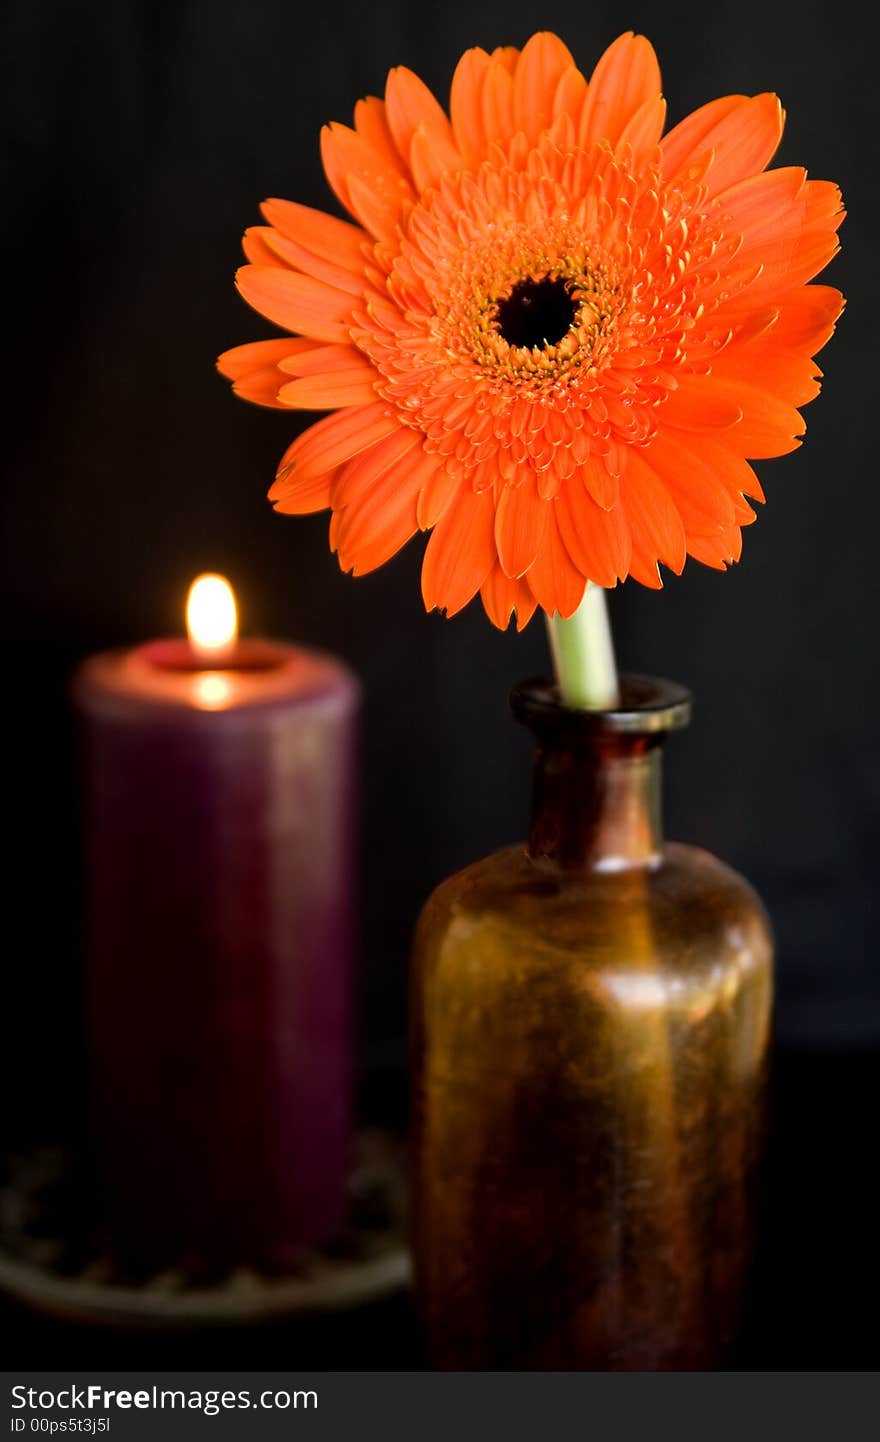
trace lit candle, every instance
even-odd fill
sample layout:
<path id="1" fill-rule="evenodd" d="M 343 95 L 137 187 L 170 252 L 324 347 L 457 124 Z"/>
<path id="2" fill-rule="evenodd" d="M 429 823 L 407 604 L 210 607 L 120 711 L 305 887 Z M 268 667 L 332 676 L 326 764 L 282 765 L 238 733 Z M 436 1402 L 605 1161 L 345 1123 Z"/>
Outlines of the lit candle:
<path id="1" fill-rule="evenodd" d="M 224 578 L 206 575 L 192 585 L 187 608 L 189 636 L 91 657 L 75 677 L 74 698 L 84 722 L 87 835 L 87 999 L 96 1175 L 112 1244 L 127 1257 L 158 1265 L 181 1261 L 284 1266 L 300 1248 L 334 1232 L 344 1212 L 350 1130 L 353 757 L 358 688 L 347 668 L 330 656 L 274 642 L 238 639 L 235 598 Z"/>

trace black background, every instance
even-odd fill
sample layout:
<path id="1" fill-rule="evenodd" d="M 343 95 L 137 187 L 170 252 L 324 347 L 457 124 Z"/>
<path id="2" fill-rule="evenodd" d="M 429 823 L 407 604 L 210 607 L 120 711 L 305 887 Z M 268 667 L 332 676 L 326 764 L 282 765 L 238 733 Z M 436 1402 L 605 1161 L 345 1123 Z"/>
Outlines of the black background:
<path id="1" fill-rule="evenodd" d="M 343 578 L 328 548 L 326 517 L 277 518 L 264 499 L 278 457 L 302 420 L 242 405 L 212 369 L 221 349 L 271 332 L 233 292 L 239 235 L 269 194 L 333 208 L 318 158 L 317 131 L 327 118 L 349 120 L 355 98 L 381 91 L 390 64 L 410 64 L 445 98 L 456 57 L 470 44 L 522 43 L 538 27 L 558 30 L 586 71 L 621 29 L 643 29 L 658 48 L 672 122 L 719 93 L 778 90 L 790 116 L 780 159 L 841 182 L 850 217 L 828 279 L 846 292 L 850 306 L 823 357 L 824 395 L 808 409 L 804 449 L 758 467 L 770 503 L 745 538 L 744 561 L 725 577 L 692 564 L 659 595 L 629 583 L 610 599 L 622 666 L 669 675 L 693 688 L 698 703 L 692 730 L 667 748 L 667 832 L 710 848 L 748 875 L 767 902 L 779 937 L 778 1041 L 795 1132 L 817 1155 L 800 1155 L 807 1196 L 828 1136 L 851 1137 L 825 1229 L 843 1224 L 846 1196 L 863 1201 L 867 1174 L 858 1152 L 870 1123 L 880 1049 L 880 978 L 875 875 L 880 844 L 880 771 L 875 750 L 878 497 L 873 428 L 880 282 L 877 277 L 876 20 L 867 31 L 855 5 L 748 0 L 735 6 L 691 3 L 384 3 L 158 0 L 7 0 L 9 15 L 3 338 L 7 367 L 3 489 L 5 722 L 4 813 L 7 934 L 1 1076 L 10 1134 L 49 1134 L 76 1121 L 81 1106 L 78 829 L 74 753 L 64 691 L 71 668 L 87 652 L 181 629 L 185 587 L 200 569 L 224 570 L 238 587 L 245 631 L 287 637 L 340 652 L 365 680 L 363 1066 L 371 1086 L 401 1075 L 407 939 L 422 899 L 451 870 L 525 833 L 528 746 L 505 712 L 509 684 L 548 665 L 540 619 L 521 636 L 496 632 L 476 604 L 450 623 L 422 612 L 418 583 L 421 541 L 370 578 Z"/>

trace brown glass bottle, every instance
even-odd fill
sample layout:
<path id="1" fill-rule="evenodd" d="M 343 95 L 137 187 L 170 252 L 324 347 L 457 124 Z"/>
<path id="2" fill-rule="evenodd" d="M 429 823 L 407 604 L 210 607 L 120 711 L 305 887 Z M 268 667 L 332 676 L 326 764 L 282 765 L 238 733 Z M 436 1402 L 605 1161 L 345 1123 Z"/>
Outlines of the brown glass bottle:
<path id="1" fill-rule="evenodd" d="M 762 1099 L 772 991 L 772 940 L 763 908 L 743 879 L 702 850 L 661 841 L 660 745 L 667 731 L 687 723 L 691 698 L 671 683 L 625 676 L 619 710 L 595 714 L 565 710 L 549 683 L 529 682 L 512 693 L 513 710 L 536 734 L 530 843 L 494 854 L 442 883 L 425 906 L 415 941 L 412 998 L 414 1252 L 416 1283 L 434 1365 L 451 1370 L 702 1370 L 721 1365 L 735 1333 L 751 1242 L 753 1176 L 760 1142 Z"/>

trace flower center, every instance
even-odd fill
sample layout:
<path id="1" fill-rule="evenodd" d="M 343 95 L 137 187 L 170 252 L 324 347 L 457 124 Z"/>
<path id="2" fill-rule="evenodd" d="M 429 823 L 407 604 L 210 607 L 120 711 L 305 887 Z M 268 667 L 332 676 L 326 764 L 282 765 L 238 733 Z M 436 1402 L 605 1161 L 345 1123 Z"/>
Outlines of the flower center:
<path id="1" fill-rule="evenodd" d="M 540 280 L 528 279 L 518 282 L 507 296 L 497 303 L 496 325 L 501 335 L 510 346 L 541 349 L 557 344 L 567 333 L 575 322 L 578 306 L 572 295 L 569 283 L 558 277 L 546 277 Z"/>

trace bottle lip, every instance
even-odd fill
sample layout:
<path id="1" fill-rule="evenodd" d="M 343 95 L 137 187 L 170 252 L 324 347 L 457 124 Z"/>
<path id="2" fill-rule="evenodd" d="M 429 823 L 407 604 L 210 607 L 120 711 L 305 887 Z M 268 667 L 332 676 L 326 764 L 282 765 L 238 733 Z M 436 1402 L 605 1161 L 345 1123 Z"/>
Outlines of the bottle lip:
<path id="1" fill-rule="evenodd" d="M 639 735 L 663 733 L 683 728 L 691 721 L 692 695 L 686 688 L 666 679 L 623 672 L 620 677 L 620 702 L 615 708 L 604 710 L 583 710 L 566 707 L 561 702 L 556 682 L 546 677 L 532 677 L 516 685 L 510 693 L 510 703 L 514 716 L 540 736 L 545 732 L 558 739 L 562 733 L 570 737 L 604 735 Z"/>

